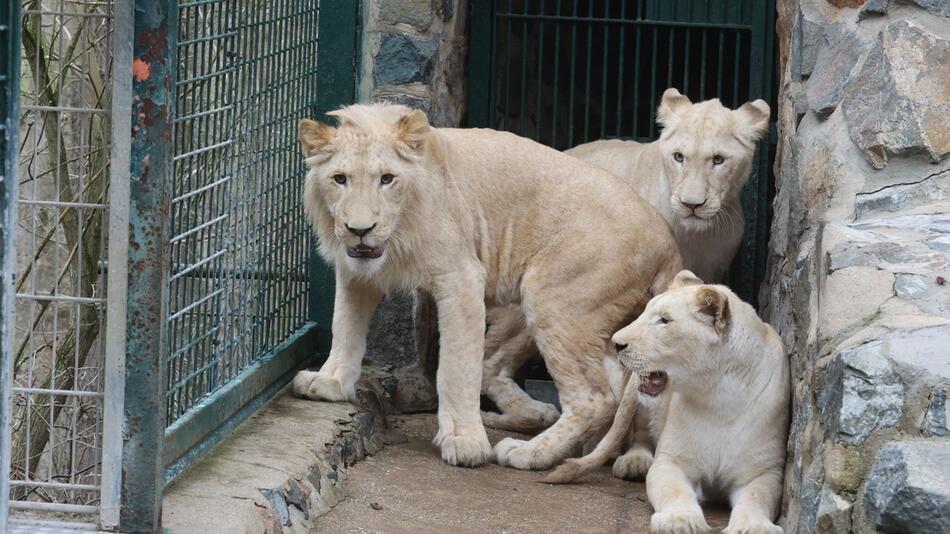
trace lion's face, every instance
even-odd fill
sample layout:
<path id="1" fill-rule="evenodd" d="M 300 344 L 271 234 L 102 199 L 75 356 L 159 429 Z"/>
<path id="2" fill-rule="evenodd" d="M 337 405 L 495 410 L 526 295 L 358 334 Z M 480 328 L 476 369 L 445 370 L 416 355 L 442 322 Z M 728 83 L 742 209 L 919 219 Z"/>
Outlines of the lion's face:
<path id="1" fill-rule="evenodd" d="M 642 314 L 632 323 L 614 334 L 612 340 L 618 350 L 621 363 L 640 377 L 640 392 L 654 397 L 664 390 L 668 381 L 688 376 L 709 376 L 719 363 L 715 357 L 716 346 L 720 344 L 729 325 L 730 313 L 728 296 L 722 286 L 704 285 L 691 271 L 680 271 L 668 291 L 651 299 Z"/>
<path id="2" fill-rule="evenodd" d="M 341 114 L 341 126 L 337 129 L 315 121 L 304 120 L 299 124 L 300 140 L 310 168 L 304 190 L 304 205 L 314 222 L 323 247 L 329 239 L 345 251 L 345 260 L 352 269 L 364 272 L 374 272 L 385 262 L 404 214 L 410 209 L 421 181 L 428 171 L 421 165 L 421 152 L 429 126 L 423 113 L 405 110 L 406 114 L 390 123 L 355 124 L 347 121 L 359 118 Z M 328 216 L 332 224 L 332 235 L 315 220 L 321 216 Z"/>
<path id="3" fill-rule="evenodd" d="M 668 89 L 664 94 L 658 113 L 658 121 L 665 127 L 658 142 L 666 175 L 669 179 L 671 209 L 686 229 L 697 231 L 724 224 L 743 224 L 741 220 L 732 220 L 740 215 L 724 207 L 725 201 L 736 197 L 748 178 L 756 142 L 768 131 L 769 107 L 762 99 L 745 104 L 735 111 L 721 105 L 718 99 L 693 104 L 675 89 Z"/>

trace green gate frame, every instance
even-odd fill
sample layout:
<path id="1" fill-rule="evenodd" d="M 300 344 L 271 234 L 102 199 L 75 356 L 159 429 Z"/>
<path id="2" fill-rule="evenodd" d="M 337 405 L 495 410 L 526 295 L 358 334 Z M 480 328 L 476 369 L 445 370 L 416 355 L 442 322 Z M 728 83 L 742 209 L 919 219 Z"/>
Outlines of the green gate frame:
<path id="1" fill-rule="evenodd" d="M 168 256 L 170 197 L 169 187 L 173 173 L 172 156 L 174 148 L 172 125 L 175 115 L 175 99 L 179 0 L 135 0 L 133 57 L 150 61 L 149 78 L 132 80 L 132 138 L 130 154 L 130 234 L 128 292 L 128 322 L 125 375 L 123 468 L 119 530 L 123 532 L 155 532 L 160 525 L 163 488 L 284 387 L 299 369 L 322 362 L 329 351 L 334 277 L 312 249 L 308 268 L 310 288 L 308 323 L 166 429 L 164 359 L 168 346 L 167 324 L 169 263 Z M 358 64 L 359 0 L 321 0 L 319 14 L 316 91 L 312 115 L 320 117 L 332 109 L 355 101 Z"/>
<path id="2" fill-rule="evenodd" d="M 775 0 L 710 0 L 702 3 L 691 0 L 638 0 L 637 4 L 647 16 L 626 23 L 642 27 L 671 26 L 697 28 L 732 28 L 749 30 L 751 34 L 749 99 L 765 99 L 774 110 L 773 83 L 775 64 Z M 733 264 L 730 284 L 744 300 L 757 305 L 758 290 L 765 277 L 774 180 L 769 161 L 777 140 L 775 125 L 771 123 L 768 137 L 760 142 L 752 167 L 752 173 L 742 195 L 746 229 L 741 247 Z M 495 70 L 496 38 L 499 11 L 502 4 L 511 5 L 511 0 L 472 0 L 469 34 L 468 127 L 499 128 L 492 121 L 493 94 L 496 86 Z M 728 13 L 725 23 L 708 23 L 708 13 Z M 562 20 L 587 21 L 586 16 L 561 16 Z M 519 18 L 530 19 L 541 16 L 528 14 Z"/>
<path id="3" fill-rule="evenodd" d="M 0 4 L 0 166 L 0 260 L 0 532 L 4 531 L 8 509 L 11 444 L 12 408 L 11 392 L 4 385 L 12 382 L 13 356 L 12 344 L 14 327 L 13 311 L 15 294 L 15 243 L 18 155 L 19 95 L 20 63 L 20 1 Z"/>

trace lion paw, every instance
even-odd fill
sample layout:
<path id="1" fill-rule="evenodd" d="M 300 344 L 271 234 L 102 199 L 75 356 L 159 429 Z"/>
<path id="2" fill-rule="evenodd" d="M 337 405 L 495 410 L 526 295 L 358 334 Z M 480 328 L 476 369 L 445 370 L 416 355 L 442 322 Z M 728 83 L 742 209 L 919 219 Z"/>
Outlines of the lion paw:
<path id="1" fill-rule="evenodd" d="M 705 520 L 701 510 L 692 511 L 690 510 L 683 511 L 679 510 L 666 510 L 668 511 L 654 513 L 651 518 L 651 532 L 654 534 L 705 534 L 709 532 L 710 528 Z"/>
<path id="2" fill-rule="evenodd" d="M 646 450 L 639 447 L 628 451 L 616 459 L 612 468 L 612 472 L 615 477 L 629 480 L 644 477 L 652 464 L 653 458 L 653 454 Z"/>
<path id="3" fill-rule="evenodd" d="M 561 414 L 554 405 L 533 399 L 525 399 L 510 407 L 505 413 L 511 413 L 516 415 L 521 418 L 532 421 L 536 421 L 539 427 L 543 428 L 547 428 L 554 424 L 559 418 Z"/>
<path id="4" fill-rule="evenodd" d="M 499 465 L 528 470 L 537 470 L 546 469 L 552 466 L 555 461 L 544 454 L 543 450 L 527 441 L 510 438 L 506 438 L 495 445 L 494 451 L 496 459 Z"/>
<path id="5" fill-rule="evenodd" d="M 351 401 L 356 399 L 355 385 L 344 386 L 338 379 L 323 373 L 303 370 L 299 372 L 293 380 L 293 389 L 296 395 L 315 400 L 342 401 Z"/>
<path id="6" fill-rule="evenodd" d="M 784 534 L 784 530 L 767 519 L 763 518 L 736 520 L 731 519 L 728 527 L 722 531 L 725 534 Z"/>
<path id="7" fill-rule="evenodd" d="M 464 435 L 457 433 L 445 435 L 439 434 L 434 441 L 440 448 L 443 461 L 451 465 L 465 467 L 476 467 L 484 464 L 491 460 L 492 454 L 492 448 L 483 427 L 479 432 L 471 432 Z"/>

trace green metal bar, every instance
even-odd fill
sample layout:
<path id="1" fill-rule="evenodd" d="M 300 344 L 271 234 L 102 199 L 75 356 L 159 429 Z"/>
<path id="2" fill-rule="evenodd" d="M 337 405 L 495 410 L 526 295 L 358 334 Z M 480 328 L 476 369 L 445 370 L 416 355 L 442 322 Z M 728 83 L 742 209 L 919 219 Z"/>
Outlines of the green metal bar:
<path id="1" fill-rule="evenodd" d="M 511 77 L 511 57 L 512 21 L 508 20 L 506 24 L 505 55 L 506 53 L 504 78 L 503 82 L 504 86 L 504 108 L 501 117 L 500 129 L 504 130 L 509 130 L 508 121 L 508 117 L 511 109 L 510 102 L 511 91 L 510 87 Z M 508 3 L 510 11 L 511 0 Z"/>
<path id="2" fill-rule="evenodd" d="M 650 69 L 651 73 L 651 80 L 650 103 L 649 115 L 650 119 L 649 124 L 649 138 L 655 138 L 656 119 L 657 79 L 657 71 L 658 27 L 654 25 L 653 29 L 651 55 L 652 53 L 651 65 Z"/>
<path id="3" fill-rule="evenodd" d="M 725 31 L 721 30 L 718 31 L 719 37 L 718 57 L 717 66 L 717 78 L 716 97 L 722 98 L 723 66 L 724 68 L 723 61 L 724 41 Z"/>
<path id="4" fill-rule="evenodd" d="M 625 62 L 624 53 L 626 47 L 625 34 L 626 27 L 622 25 L 620 29 L 619 48 L 619 56 L 617 84 L 617 93 L 616 120 L 617 124 L 615 132 L 617 136 L 622 135 L 623 86 Z M 621 1 L 621 18 L 625 20 L 627 3 L 626 1 Z M 636 101 L 634 101 L 634 109 L 636 105 Z M 632 135 L 636 135 L 635 130 Z"/>
<path id="5" fill-rule="evenodd" d="M 492 96 L 494 89 L 491 69 L 495 54 L 495 44 L 493 34 L 493 0 L 472 0 L 469 17 L 469 40 L 468 69 L 469 73 L 468 100 L 468 113 L 467 126 L 472 127 L 488 127 Z"/>
<path id="6" fill-rule="evenodd" d="M 558 131 L 557 127 L 559 114 L 558 111 L 559 104 L 560 74 L 560 59 L 561 37 L 561 24 L 554 21 L 555 29 L 555 39 L 554 72 L 553 76 L 554 84 L 552 110 L 552 139 L 550 146 L 558 148 Z M 556 14 L 560 15 L 561 7 L 561 1 L 556 1 Z"/>
<path id="7" fill-rule="evenodd" d="M 602 86 L 601 97 L 601 125 L 599 138 L 605 137 L 605 131 L 607 119 L 607 85 L 608 75 L 607 61 L 609 56 L 608 47 L 609 25 L 605 25 L 603 31 L 604 35 L 603 42 L 603 49 L 602 78 L 601 82 Z M 610 1 L 606 0 L 605 5 L 605 16 L 609 14 Z"/>
<path id="8" fill-rule="evenodd" d="M 690 72 L 689 68 L 691 48 L 690 46 L 691 36 L 691 31 L 687 29 L 685 32 L 685 42 L 683 54 L 684 58 L 684 77 L 682 91 L 683 89 L 683 94 L 689 94 L 689 76 Z"/>
<path id="9" fill-rule="evenodd" d="M 593 29 L 593 24 L 588 23 L 587 26 L 587 55 L 586 60 L 585 95 L 588 99 L 588 104 L 591 93 L 591 73 L 592 59 L 590 55 L 592 49 Z M 589 133 L 590 113 L 591 109 L 590 105 L 584 106 L 584 120 L 583 143 L 590 141 Z M 593 7 L 593 3 L 589 3 L 589 13 L 592 17 Z"/>
<path id="10" fill-rule="evenodd" d="M 569 106 L 568 121 L 568 137 L 565 149 L 574 146 L 574 117 L 575 95 L 575 84 L 576 62 L 577 45 L 576 41 L 577 25 L 572 23 L 571 28 L 571 53 L 570 76 Z M 576 16 L 578 0 L 574 0 L 572 13 Z"/>
<path id="11" fill-rule="evenodd" d="M 161 459 L 165 417 L 163 388 L 165 383 L 163 358 L 167 347 L 168 271 L 169 219 L 173 140 L 171 133 L 176 104 L 175 89 L 177 65 L 177 0 L 135 0 L 133 56 L 137 64 L 145 66 L 133 80 L 132 130 L 130 171 L 130 205 L 128 315 L 125 403 L 125 439 L 123 449 L 123 476 L 121 500 L 120 530 L 131 532 L 155 532 L 160 526 L 163 480 Z"/>
<path id="12" fill-rule="evenodd" d="M 18 155 L 20 53 L 20 1 L 0 4 L 0 165 L 0 260 L 0 532 L 5 531 L 9 506 L 12 427 L 12 398 L 10 386 L 13 382 L 13 339 L 15 328 L 14 308 L 16 265 L 16 251 L 15 244 Z"/>
<path id="13" fill-rule="evenodd" d="M 544 37 L 545 29 L 545 21 L 539 21 L 539 41 L 537 65 L 538 66 L 537 77 L 537 95 L 535 111 L 536 115 L 536 125 L 535 140 L 542 143 L 542 121 L 543 117 L 542 108 L 543 82 Z M 545 0 L 540 0 L 539 13 L 544 15 L 545 9 Z"/>
<path id="14" fill-rule="evenodd" d="M 705 100 L 705 85 L 706 79 L 707 57 L 707 29 L 702 29 L 701 61 L 700 84 L 700 100 Z"/>
<path id="15" fill-rule="evenodd" d="M 522 20 L 522 29 L 521 62 L 520 85 L 521 85 L 519 111 L 519 127 L 518 134 L 525 137 L 525 112 L 527 88 L 527 67 L 529 52 L 527 43 L 528 25 L 528 18 Z M 524 2 L 523 7 L 527 15 L 527 2 Z"/>

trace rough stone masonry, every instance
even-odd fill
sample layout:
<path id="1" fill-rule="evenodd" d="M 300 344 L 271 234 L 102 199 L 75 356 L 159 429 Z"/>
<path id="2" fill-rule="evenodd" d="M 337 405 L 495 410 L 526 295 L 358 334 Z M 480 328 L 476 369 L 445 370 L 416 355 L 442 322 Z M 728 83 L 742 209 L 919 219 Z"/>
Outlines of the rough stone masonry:
<path id="1" fill-rule="evenodd" d="M 918 0 L 787 0 L 779 2 L 779 34 L 783 74 L 779 102 L 779 155 L 776 162 L 777 188 L 770 246 L 770 279 L 763 289 L 764 315 L 781 333 L 791 356 L 794 381 L 793 418 L 782 520 L 790 532 L 950 532 L 950 446 L 947 397 L 950 382 L 950 159 L 950 2 Z"/>

